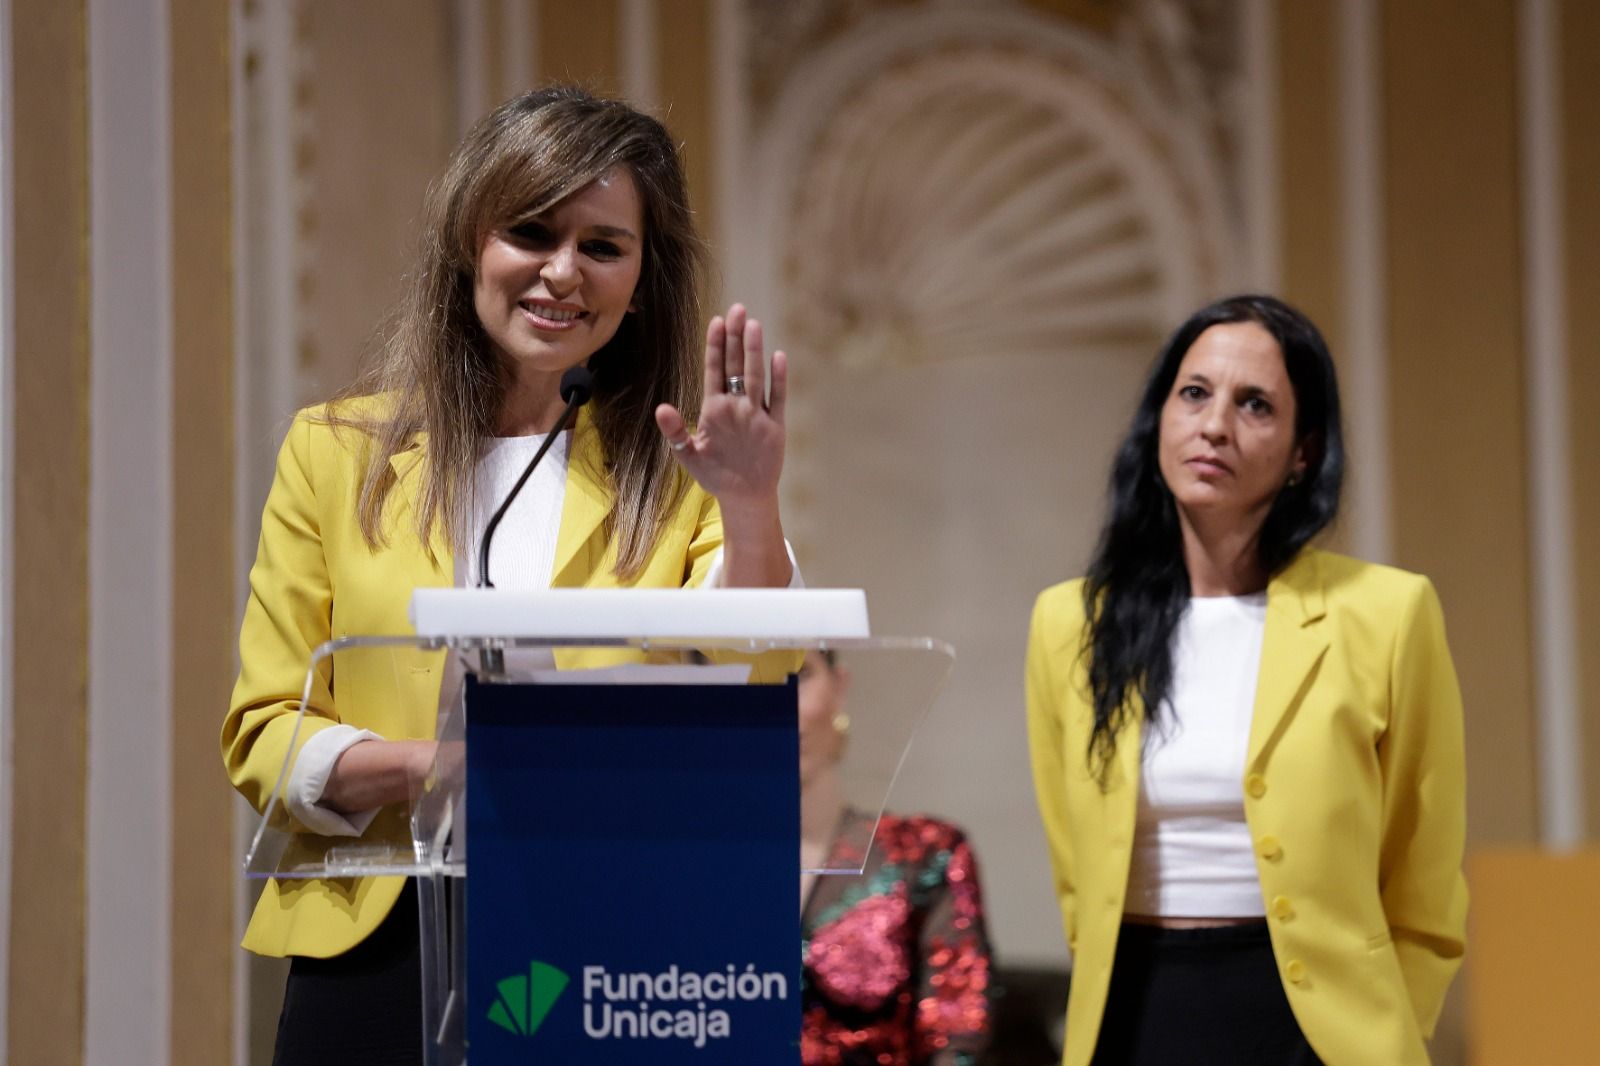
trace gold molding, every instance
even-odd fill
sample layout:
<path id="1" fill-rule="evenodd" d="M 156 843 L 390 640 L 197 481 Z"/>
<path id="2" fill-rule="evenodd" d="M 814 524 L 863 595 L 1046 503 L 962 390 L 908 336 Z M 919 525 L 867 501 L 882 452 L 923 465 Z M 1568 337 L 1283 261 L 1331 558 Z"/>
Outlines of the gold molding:
<path id="1" fill-rule="evenodd" d="M 658 58 L 662 118 L 681 147 L 686 174 L 690 202 L 701 236 L 716 248 L 718 197 L 716 159 L 717 148 L 713 117 L 712 53 L 714 30 L 713 0 L 694 0 L 673 5 L 669 15 L 665 11 L 659 22 Z"/>
<path id="2" fill-rule="evenodd" d="M 1277 179 L 1283 192 L 1282 251 L 1284 296 L 1306 312 L 1322 329 L 1332 351 L 1339 354 L 1343 300 L 1340 257 L 1345 210 L 1339 183 L 1341 106 L 1335 48 L 1338 37 L 1336 0 L 1277 0 L 1278 48 L 1279 137 L 1281 165 Z"/>
<path id="3" fill-rule="evenodd" d="M 228 0 L 171 0 L 170 24 L 173 355 L 172 552 L 176 565 L 172 594 L 172 859 L 170 909 L 172 934 L 170 1019 L 172 1062 L 227 1062 L 232 1058 L 233 984 L 237 930 L 233 911 L 237 866 L 232 830 L 233 794 L 217 760 L 217 728 L 228 698 L 234 667 L 233 457 L 234 453 L 231 11 Z"/>
<path id="4" fill-rule="evenodd" d="M 1516 0 L 1491 0 L 1471 6 L 1472 18 L 1447 0 L 1381 5 L 1390 376 L 1395 561 L 1431 576 L 1440 591 L 1466 704 L 1469 795 L 1468 825 L 1476 842 L 1524 842 L 1538 836 L 1528 515 L 1528 466 L 1523 395 L 1525 371 L 1521 258 Z"/>
<path id="5" fill-rule="evenodd" d="M 14 204 L 14 257 L 27 268 L 15 275 L 14 489 L 7 511 L 13 522 L 13 760 L 7 1059 L 32 1066 L 79 1066 L 84 1054 L 87 772 L 89 417 L 89 270 L 87 20 L 84 0 L 14 0 L 10 7 Z"/>
<path id="6" fill-rule="evenodd" d="M 1584 0 L 1559 2 L 1561 140 L 1565 191 L 1564 217 L 1569 425 L 1571 429 L 1572 512 L 1577 611 L 1577 652 L 1586 773 L 1586 824 L 1589 841 L 1600 839 L 1600 552 L 1582 550 L 1600 528 L 1600 487 L 1592 473 L 1600 467 L 1600 420 L 1593 416 L 1600 403 L 1600 346 L 1600 189 L 1594 177 L 1600 170 L 1600 73 L 1592 58 L 1600 52 L 1600 6 Z"/>
<path id="7" fill-rule="evenodd" d="M 540 82 L 575 83 L 601 95 L 617 96 L 621 87 L 620 67 L 621 17 L 618 0 L 588 0 L 580 3 L 539 3 L 537 32 L 538 54 L 536 66 Z M 499 42 L 492 42 L 493 48 L 500 48 Z M 497 94 L 491 102 L 499 103 Z"/>

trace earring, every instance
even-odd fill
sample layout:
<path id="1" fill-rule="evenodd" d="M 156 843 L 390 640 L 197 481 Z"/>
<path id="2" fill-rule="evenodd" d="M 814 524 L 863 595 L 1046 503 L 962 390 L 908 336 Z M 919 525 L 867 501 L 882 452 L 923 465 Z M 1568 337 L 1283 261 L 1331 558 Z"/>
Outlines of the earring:
<path id="1" fill-rule="evenodd" d="M 1301 472 L 1295 471 L 1290 474 L 1285 484 L 1285 488 L 1291 488 L 1297 486 L 1301 480 Z"/>
<path id="2" fill-rule="evenodd" d="M 850 728 L 850 718 L 847 713 L 839 712 L 833 718 L 831 724 L 836 733 L 842 736 L 847 736 Z"/>

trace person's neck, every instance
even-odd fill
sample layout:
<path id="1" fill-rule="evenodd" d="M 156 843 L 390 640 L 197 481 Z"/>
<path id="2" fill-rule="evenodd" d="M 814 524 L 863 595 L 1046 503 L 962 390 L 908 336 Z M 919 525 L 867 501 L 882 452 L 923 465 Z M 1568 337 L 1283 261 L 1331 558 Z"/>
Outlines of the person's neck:
<path id="1" fill-rule="evenodd" d="M 1247 517 L 1245 521 L 1201 514 L 1191 514 L 1179 509 L 1184 552 L 1192 597 L 1242 596 L 1261 592 L 1267 585 L 1267 575 L 1261 565 L 1258 552 L 1260 529 L 1266 515 Z"/>
<path id="2" fill-rule="evenodd" d="M 515 437 L 549 433 L 553 429 L 566 406 L 560 396 L 560 375 L 524 373 L 509 386 L 503 401 L 500 415 L 496 423 L 496 435 L 502 437 Z"/>

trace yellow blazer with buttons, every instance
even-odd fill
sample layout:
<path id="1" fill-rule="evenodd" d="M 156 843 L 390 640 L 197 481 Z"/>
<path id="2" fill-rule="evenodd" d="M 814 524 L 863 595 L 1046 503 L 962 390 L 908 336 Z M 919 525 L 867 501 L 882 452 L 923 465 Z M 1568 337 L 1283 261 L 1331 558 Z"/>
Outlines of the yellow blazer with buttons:
<path id="1" fill-rule="evenodd" d="M 415 536 L 412 516 L 427 442 L 422 435 L 390 461 L 397 479 L 384 508 L 387 546 L 373 550 L 362 536 L 356 513 L 366 437 L 353 429 L 336 431 L 322 421 L 322 410 L 310 409 L 297 416 L 279 453 L 275 479 L 267 500 L 240 638 L 240 670 L 221 735 L 223 758 L 234 785 L 258 811 L 266 810 L 288 754 L 311 652 L 327 639 L 366 634 L 410 634 L 409 599 L 413 588 L 450 586 L 454 576 L 454 558 L 441 536 L 435 536 L 431 556 Z M 434 736 L 444 653 L 386 649 L 342 654 L 316 678 L 294 751 L 316 732 L 342 721 L 396 739 Z M 405 882 L 401 877 L 376 877 L 346 880 L 267 880 L 242 944 L 259 954 L 329 957 L 362 941 L 391 909 Z M 572 441 L 552 582 L 555 587 L 616 588 L 615 551 L 604 530 L 614 497 L 604 472 L 603 449 L 586 411 L 581 410 Z M 701 583 L 722 540 L 721 518 L 715 499 L 694 484 L 662 532 L 633 587 L 679 587 Z M 557 653 L 562 668 L 600 666 L 637 656 L 624 648 Z M 397 807 L 381 811 L 364 836 L 406 839 L 406 813 Z M 754 681 L 780 681 L 793 664 L 782 654 L 755 657 Z M 276 817 L 291 832 L 299 828 L 278 804 Z"/>
<path id="2" fill-rule="evenodd" d="M 1250 829 L 1275 958 L 1293 1013 L 1316 1054 L 1331 1066 L 1427 1064 L 1426 1044 L 1463 953 L 1467 895 L 1462 869 L 1465 819 L 1462 707 L 1437 596 L 1424 577 L 1307 548 L 1269 584 L 1264 641 L 1241 797 Z M 1135 825 L 1142 731 L 1135 725 L 1122 732 L 1104 790 L 1086 760 L 1092 717 L 1082 645 L 1085 616 L 1080 579 L 1043 591 L 1034 608 L 1027 660 L 1027 715 L 1034 777 L 1067 937 L 1075 959 L 1066 1022 L 1065 1066 L 1087 1066 L 1097 1042 L 1123 910 Z"/>

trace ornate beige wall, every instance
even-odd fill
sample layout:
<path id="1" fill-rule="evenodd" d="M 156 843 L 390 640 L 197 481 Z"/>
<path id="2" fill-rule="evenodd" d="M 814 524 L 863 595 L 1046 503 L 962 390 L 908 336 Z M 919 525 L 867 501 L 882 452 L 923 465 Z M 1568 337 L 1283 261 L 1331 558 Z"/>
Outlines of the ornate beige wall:
<path id="1" fill-rule="evenodd" d="M 237 859 L 230 790 L 217 773 L 217 715 L 231 685 L 236 614 L 233 526 L 232 12 L 225 0 L 174 0 L 162 5 L 6 2 L 6 130 L 8 275 L 5 416 L 5 619 L 3 837 L 6 1062 L 74 1065 L 85 1061 L 224 1062 L 233 1059 Z"/>
<path id="2" fill-rule="evenodd" d="M 141 1033 L 174 1062 L 226 1062 L 250 1042 L 235 1003 L 258 1005 L 257 1038 L 269 1039 L 280 976 L 246 968 L 234 946 L 244 903 L 214 737 L 230 675 L 239 586 L 284 418 L 345 381 L 398 288 L 423 190 L 466 122 L 507 94 L 555 74 L 626 92 L 658 109 L 686 145 L 697 210 L 718 254 L 725 297 L 751 301 L 794 355 L 795 405 L 785 516 L 813 584 L 864 584 L 880 632 L 929 632 L 955 641 L 961 661 L 892 799 L 964 822 L 979 846 L 999 946 L 1007 962 L 1064 962 L 1024 766 L 1019 659 L 1030 595 L 1082 567 L 1098 517 L 1106 462 L 1156 339 L 1194 302 L 1242 285 L 1278 288 L 1322 322 L 1342 363 L 1357 474 L 1336 544 L 1429 573 L 1439 584 L 1467 699 L 1473 844 L 1594 839 L 1600 815 L 1600 553 L 1587 550 L 1600 517 L 1600 369 L 1600 116 L 1594 63 L 1600 16 L 1581 0 L 1275 0 L 791 1 L 342 0 L 172 0 L 145 30 L 164 42 L 148 142 L 91 125 L 93 89 L 129 72 L 104 60 L 111 6 L 6 0 L 11 251 L 6 449 L 10 669 L 5 678 L 6 1044 L 10 1061 L 75 1063 L 125 1029 L 88 963 L 111 950 L 92 927 L 119 899 L 98 835 L 119 822 L 115 786 L 162 798 L 150 823 L 157 873 L 139 891 L 161 947 Z M 91 218 L 90 187 L 120 194 L 98 144 L 142 146 L 163 162 L 166 250 L 130 266 L 105 259 L 119 219 Z M 103 389 L 139 352 L 92 328 L 135 277 L 153 269 L 167 311 L 150 314 L 167 408 L 153 415 L 104 403 Z M 160 706 L 128 701 L 162 755 L 146 779 L 127 763 L 89 773 L 117 705 L 107 648 L 157 647 Z M 152 519 L 104 476 L 118 433 L 152 441 Z M 161 591 L 157 641 L 121 622 L 119 561 Z M 148 554 L 118 559 L 108 520 L 153 539 Z M 1460 1062 L 1462 1022 L 1452 1015 L 1437 1056 Z"/>
<path id="3" fill-rule="evenodd" d="M 1244 89 L 1235 46 L 1237 19 L 1183 19 L 1164 38 L 1144 12 L 1131 10 L 1104 29 L 1019 5 L 966 6 L 889 5 L 855 19 L 828 5 L 752 8 L 746 151 L 754 161 L 736 203 L 745 225 L 727 251 L 752 303 L 777 320 L 795 364 L 787 524 L 812 582 L 866 587 L 878 632 L 935 634 L 956 644 L 959 657 L 948 687 L 920 735 L 890 802 L 897 808 L 941 813 L 968 827 L 983 862 L 991 928 L 1009 964 L 1059 964 L 1064 956 L 1026 773 L 1020 657 L 1034 594 L 1082 570 L 1093 542 L 1108 461 L 1148 362 L 1166 331 L 1194 305 L 1249 281 L 1247 218 L 1236 194 L 1240 114 L 1218 103 Z"/>
<path id="4" fill-rule="evenodd" d="M 1540 766 L 1541 715 L 1563 713 L 1542 677 L 1580 674 L 1583 655 L 1540 659 L 1551 617 L 1538 578 L 1527 352 L 1524 67 L 1518 54 L 1519 6 L 1507 0 L 1460 10 L 1369 0 L 920 3 L 605 3 L 582 25 L 565 4 L 460 3 L 439 85 L 484 103 L 512 89 L 509 74 L 571 76 L 657 105 L 686 142 L 699 210 L 723 263 L 725 294 L 756 306 L 794 356 L 794 415 L 785 515 L 813 582 L 866 585 L 880 631 L 929 631 L 956 641 L 961 661 L 895 793 L 895 805 L 935 810 L 968 823 L 984 859 L 1000 948 L 1012 962 L 1059 959 L 1022 762 L 1018 660 L 1027 602 L 1037 587 L 1078 570 L 1094 536 L 1106 459 L 1156 339 L 1195 303 L 1233 287 L 1268 286 L 1305 305 L 1324 326 L 1343 362 L 1356 476 L 1334 545 L 1431 573 L 1444 596 L 1468 701 L 1473 840 L 1537 840 L 1561 803 Z M 344 307 L 375 307 L 386 294 L 365 251 L 392 237 L 404 197 L 316 251 L 316 289 Z M 1595 214 L 1583 165 L 1593 148 L 1586 66 L 1568 59 L 1561 84 L 1566 208 L 1580 227 Z M 311 328 L 323 377 L 356 350 L 365 323 L 317 314 Z M 1572 317 L 1568 353 L 1580 352 L 1594 271 L 1574 238 L 1564 268 Z M 1590 559 L 1573 552 L 1578 647 L 1594 647 L 1598 580 Z M 1562 490 L 1574 532 L 1592 526 L 1592 490 L 1576 475 Z M 1558 4 L 1568 58 L 1594 20 L 1571 2 Z M 1586 359 L 1565 361 L 1575 413 L 1595 391 Z M 525 25 L 536 45 L 526 65 L 489 37 Z M 420 191 L 422 158 L 410 146 L 382 157 Z M 1569 469 L 1583 471 L 1591 420 L 1572 416 Z M 1597 810 L 1600 772 L 1579 777 L 1578 807 Z M 1594 703 L 1567 693 L 1567 720 Z"/>

